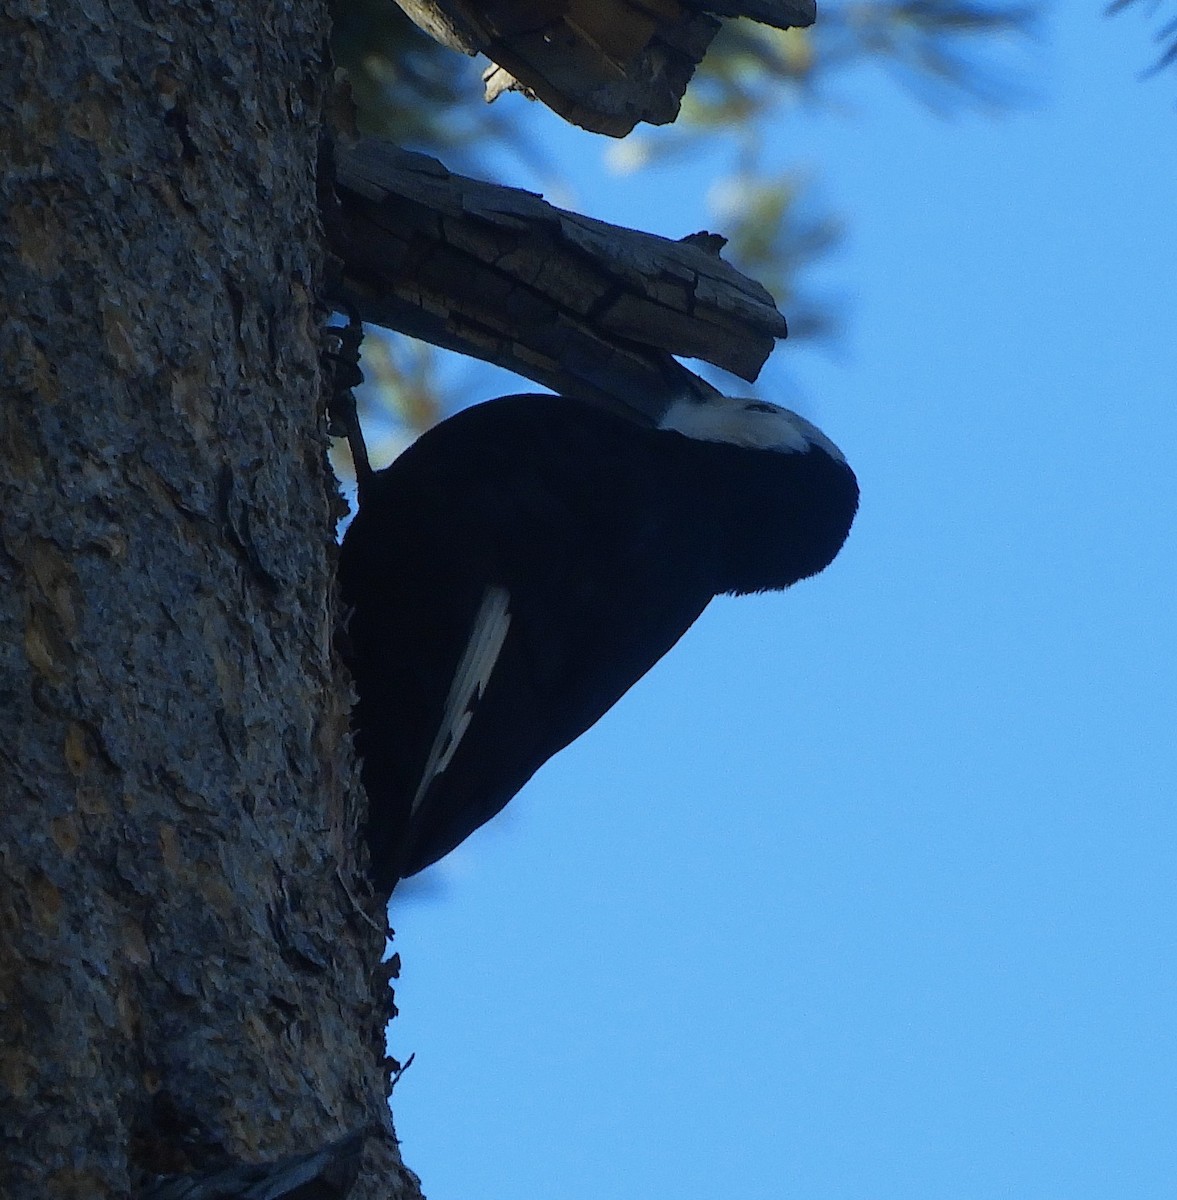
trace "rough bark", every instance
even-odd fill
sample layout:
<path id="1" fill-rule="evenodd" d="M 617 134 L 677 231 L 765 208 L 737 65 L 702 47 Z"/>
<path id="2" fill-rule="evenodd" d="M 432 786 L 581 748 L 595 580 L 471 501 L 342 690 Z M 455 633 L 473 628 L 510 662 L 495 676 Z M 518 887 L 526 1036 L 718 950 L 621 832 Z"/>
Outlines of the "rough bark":
<path id="1" fill-rule="evenodd" d="M 337 492 L 326 461 L 317 358 L 318 229 L 314 161 L 326 61 L 321 5 L 213 0 L 198 6 L 122 0 L 101 4 L 7 0 L 0 18 L 0 388 L 0 1194 L 9 1199 L 132 1195 L 159 1178 L 306 1153 L 360 1130 L 369 1135 L 355 1196 L 408 1194 L 416 1186 L 399 1165 L 385 1104 L 383 937 L 353 897 L 369 896 L 357 869 L 358 794 L 346 735 L 349 688 L 333 654 L 331 595 Z"/>
<path id="2" fill-rule="evenodd" d="M 488 102 L 508 90 L 517 90 L 542 101 L 566 120 L 595 132 L 622 137 L 638 123 L 665 124 L 675 120 L 685 88 L 721 25 L 715 17 L 745 17 L 781 28 L 812 25 L 816 14 L 815 0 L 396 0 L 413 21 L 441 43 L 471 55 L 484 54 L 493 64 L 484 75 Z"/>
<path id="3" fill-rule="evenodd" d="M 657 419 L 670 396 L 705 385 L 673 359 L 674 355 L 701 359 L 753 380 L 787 326 L 767 291 L 718 257 L 721 240 L 700 234 L 676 241 L 615 226 L 553 207 L 533 194 L 452 174 L 434 159 L 367 138 L 353 148 L 339 151 L 336 169 L 338 208 L 329 222 L 332 247 L 342 261 L 344 292 L 366 319 L 503 366 L 558 391 L 629 412 L 630 417 Z"/>

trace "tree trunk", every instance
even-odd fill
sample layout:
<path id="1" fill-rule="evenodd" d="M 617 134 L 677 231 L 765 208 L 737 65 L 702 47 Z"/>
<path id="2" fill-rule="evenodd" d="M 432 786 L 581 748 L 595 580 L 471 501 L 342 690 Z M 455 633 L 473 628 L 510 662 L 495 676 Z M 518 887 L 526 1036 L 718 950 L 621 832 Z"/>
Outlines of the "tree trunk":
<path id="1" fill-rule="evenodd" d="M 351 690 L 332 651 L 334 528 L 340 505 L 328 463 L 319 383 L 316 297 L 321 235 L 316 210 L 315 152 L 328 63 L 324 4 L 212 0 L 199 4 L 7 0 L 0 23 L 0 388 L 0 721 L 0 1194 L 7 1198 L 132 1195 L 163 1176 L 309 1152 L 354 1131 L 372 1130 L 355 1196 L 415 1194 L 415 1181 L 399 1165 L 385 1104 L 383 941 L 358 863 L 359 796 L 346 729 Z"/>

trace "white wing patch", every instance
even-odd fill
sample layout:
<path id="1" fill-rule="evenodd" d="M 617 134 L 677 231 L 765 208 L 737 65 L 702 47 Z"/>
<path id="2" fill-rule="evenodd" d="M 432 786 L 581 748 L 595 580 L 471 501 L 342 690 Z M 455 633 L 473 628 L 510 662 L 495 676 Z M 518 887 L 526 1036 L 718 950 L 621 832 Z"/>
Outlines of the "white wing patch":
<path id="1" fill-rule="evenodd" d="M 415 815 L 430 785 L 448 767 L 468 727 L 477 705 L 484 693 L 500 654 L 511 622 L 509 591 L 499 586 L 487 587 L 473 623 L 471 634 L 456 670 L 444 707 L 441 724 L 430 750 L 423 773 L 411 806 L 411 816 Z"/>

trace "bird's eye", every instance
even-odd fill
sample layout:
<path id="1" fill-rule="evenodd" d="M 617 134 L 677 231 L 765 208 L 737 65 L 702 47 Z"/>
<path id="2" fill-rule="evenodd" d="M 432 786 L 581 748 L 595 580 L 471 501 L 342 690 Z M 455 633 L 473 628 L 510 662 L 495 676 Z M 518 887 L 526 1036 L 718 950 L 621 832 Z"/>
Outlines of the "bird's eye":
<path id="1" fill-rule="evenodd" d="M 764 402 L 751 402 L 744 405 L 745 411 L 749 412 L 772 413 L 778 411 L 774 405 Z"/>

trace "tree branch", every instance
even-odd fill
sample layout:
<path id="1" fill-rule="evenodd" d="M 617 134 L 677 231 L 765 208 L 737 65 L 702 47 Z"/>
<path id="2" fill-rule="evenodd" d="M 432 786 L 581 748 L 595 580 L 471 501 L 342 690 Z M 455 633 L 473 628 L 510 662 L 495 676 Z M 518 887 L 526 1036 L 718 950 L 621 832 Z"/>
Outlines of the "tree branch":
<path id="1" fill-rule="evenodd" d="M 509 89 L 540 99 L 566 120 L 595 132 L 624 137 L 640 121 L 656 124 L 673 123 L 688 82 L 721 25 L 715 16 L 748 18 L 780 28 L 812 25 L 816 15 L 815 0 L 486 0 L 396 0 L 415 23 L 441 43 L 471 55 L 484 54 L 493 64 L 484 75 L 488 102 Z"/>
<path id="2" fill-rule="evenodd" d="M 674 360 L 674 355 L 702 359 L 751 381 L 787 327 L 768 292 L 718 257 L 722 239 L 698 234 L 678 241 L 619 227 L 553 207 L 538 195 L 454 175 L 434 159 L 373 139 L 363 139 L 354 148 L 337 150 L 336 195 L 325 215 L 332 247 L 343 263 L 338 298 L 356 304 L 364 319 L 510 369 L 557 391 L 655 419 L 670 396 L 709 386 Z"/>

